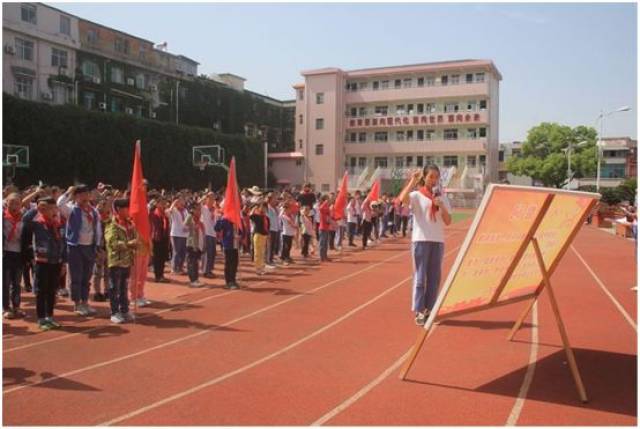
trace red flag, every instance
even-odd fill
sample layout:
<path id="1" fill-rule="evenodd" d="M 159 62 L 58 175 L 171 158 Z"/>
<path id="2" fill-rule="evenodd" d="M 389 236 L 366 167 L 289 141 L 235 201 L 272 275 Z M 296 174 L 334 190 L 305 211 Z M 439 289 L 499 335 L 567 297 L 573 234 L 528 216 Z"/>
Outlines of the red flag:
<path id="1" fill-rule="evenodd" d="M 226 186 L 223 211 L 223 217 L 234 224 L 237 228 L 242 229 L 241 210 L 241 206 L 236 177 L 235 157 L 232 157 L 228 173 L 227 186 Z"/>
<path id="2" fill-rule="evenodd" d="M 377 201 L 380 197 L 380 179 L 377 179 L 371 189 L 366 199 L 367 200 L 371 202 Z"/>
<path id="3" fill-rule="evenodd" d="M 144 188 L 141 155 L 140 140 L 136 141 L 134 159 L 133 170 L 131 182 L 131 190 L 129 212 L 138 233 L 139 238 L 143 240 L 146 246 L 150 246 L 150 227 L 146 193 Z"/>
<path id="4" fill-rule="evenodd" d="M 342 182 L 337 196 L 334 205 L 334 219 L 338 220 L 342 219 L 344 214 L 344 210 L 346 206 L 348 189 L 348 172 L 345 172 L 343 176 Z"/>

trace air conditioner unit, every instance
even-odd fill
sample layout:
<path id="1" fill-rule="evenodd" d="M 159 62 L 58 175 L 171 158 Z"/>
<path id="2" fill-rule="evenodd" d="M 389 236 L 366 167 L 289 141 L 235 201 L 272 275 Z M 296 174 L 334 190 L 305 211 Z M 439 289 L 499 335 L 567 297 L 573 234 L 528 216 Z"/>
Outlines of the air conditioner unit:
<path id="1" fill-rule="evenodd" d="M 103 102 L 100 102 L 98 105 L 100 110 L 101 110 L 105 111 L 107 108 L 107 103 Z"/>
<path id="2" fill-rule="evenodd" d="M 42 94 L 42 98 L 49 101 L 53 99 L 53 97 L 51 93 L 47 92 L 43 92 Z"/>
<path id="3" fill-rule="evenodd" d="M 5 51 L 6 53 L 11 55 L 15 55 L 15 47 L 11 45 L 6 45 L 5 47 Z"/>
<path id="4" fill-rule="evenodd" d="M 130 86 L 135 86 L 135 79 L 131 78 L 127 78 L 127 85 Z"/>
<path id="5" fill-rule="evenodd" d="M 133 108 L 127 107 L 125 109 L 125 113 L 133 115 L 134 111 Z"/>
<path id="6" fill-rule="evenodd" d="M 155 119 L 157 116 L 156 112 L 150 112 L 150 118 Z"/>

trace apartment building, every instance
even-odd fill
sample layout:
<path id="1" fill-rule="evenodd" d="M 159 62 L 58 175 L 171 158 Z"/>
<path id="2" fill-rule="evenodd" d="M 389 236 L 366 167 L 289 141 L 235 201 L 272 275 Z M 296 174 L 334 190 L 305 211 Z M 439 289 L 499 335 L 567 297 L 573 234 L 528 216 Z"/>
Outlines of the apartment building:
<path id="1" fill-rule="evenodd" d="M 23 99 L 58 104 L 73 102 L 76 93 L 74 86 L 76 53 L 80 46 L 78 18 L 57 9 L 37 3 L 3 3 L 3 91 Z"/>
<path id="2" fill-rule="evenodd" d="M 456 167 L 457 186 L 464 187 L 465 178 L 481 175 L 484 183 L 498 180 L 499 81 L 503 78 L 493 63 L 488 60 L 460 60 L 432 63 L 345 71 L 338 68 L 331 68 L 303 71 L 304 82 L 293 86 L 296 91 L 295 136 L 296 153 L 305 160 L 295 167 L 303 169 L 301 176 L 323 191 L 335 188 L 347 168 L 353 177 L 376 173 L 377 177 L 390 179 L 405 169 L 421 167 L 433 162 L 442 167 Z M 284 169 L 277 165 L 278 160 L 273 158 L 274 174 L 299 176 L 300 172 Z M 366 180 L 354 185 L 359 188 Z"/>

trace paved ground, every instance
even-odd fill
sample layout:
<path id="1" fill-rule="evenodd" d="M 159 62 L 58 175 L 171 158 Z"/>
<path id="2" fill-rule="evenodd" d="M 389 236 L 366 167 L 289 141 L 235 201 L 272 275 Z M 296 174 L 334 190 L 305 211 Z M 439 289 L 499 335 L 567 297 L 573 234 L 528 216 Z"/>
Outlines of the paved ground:
<path id="1" fill-rule="evenodd" d="M 71 302 L 63 299 L 58 306 L 63 330 L 40 333 L 34 328 L 32 296 L 25 297 L 30 319 L 3 324 L 3 403 L 4 425 L 311 425 L 637 425 L 637 342 L 636 293 L 629 289 L 636 284 L 633 242 L 585 226 L 551 279 L 590 399 L 586 406 L 579 402 L 545 293 L 514 342 L 504 339 L 524 304 L 516 304 L 443 322 L 431 333 L 406 382 L 398 381 L 399 364 L 415 340 L 416 330 L 409 307 L 411 265 L 408 239 L 390 240 L 367 251 L 346 252 L 322 267 L 315 261 L 296 264 L 262 278 L 255 277 L 247 258 L 241 261 L 241 277 L 246 288 L 236 291 L 223 290 L 221 280 L 208 280 L 206 289 L 189 289 L 183 276 L 174 284 L 148 284 L 148 297 L 156 303 L 140 311 L 138 323 L 115 326 L 108 324 L 106 305 L 101 305 L 99 318 L 81 320 L 71 313 Z M 447 233 L 445 272 L 449 270 L 471 220 L 464 219 L 452 225 Z"/>

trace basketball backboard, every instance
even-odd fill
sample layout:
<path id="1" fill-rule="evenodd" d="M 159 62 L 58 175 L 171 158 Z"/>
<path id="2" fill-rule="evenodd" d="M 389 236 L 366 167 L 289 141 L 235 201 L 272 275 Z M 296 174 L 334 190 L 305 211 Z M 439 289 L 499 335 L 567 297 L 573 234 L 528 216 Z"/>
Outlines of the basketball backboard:
<path id="1" fill-rule="evenodd" d="M 218 145 L 210 145 L 206 146 L 196 146 L 192 147 L 192 162 L 193 166 L 201 169 L 202 170 L 207 166 L 225 166 L 225 155 L 224 148 Z"/>
<path id="2" fill-rule="evenodd" d="M 3 167 L 28 168 L 30 164 L 29 157 L 29 147 L 22 145 L 17 145 L 3 144 Z"/>

